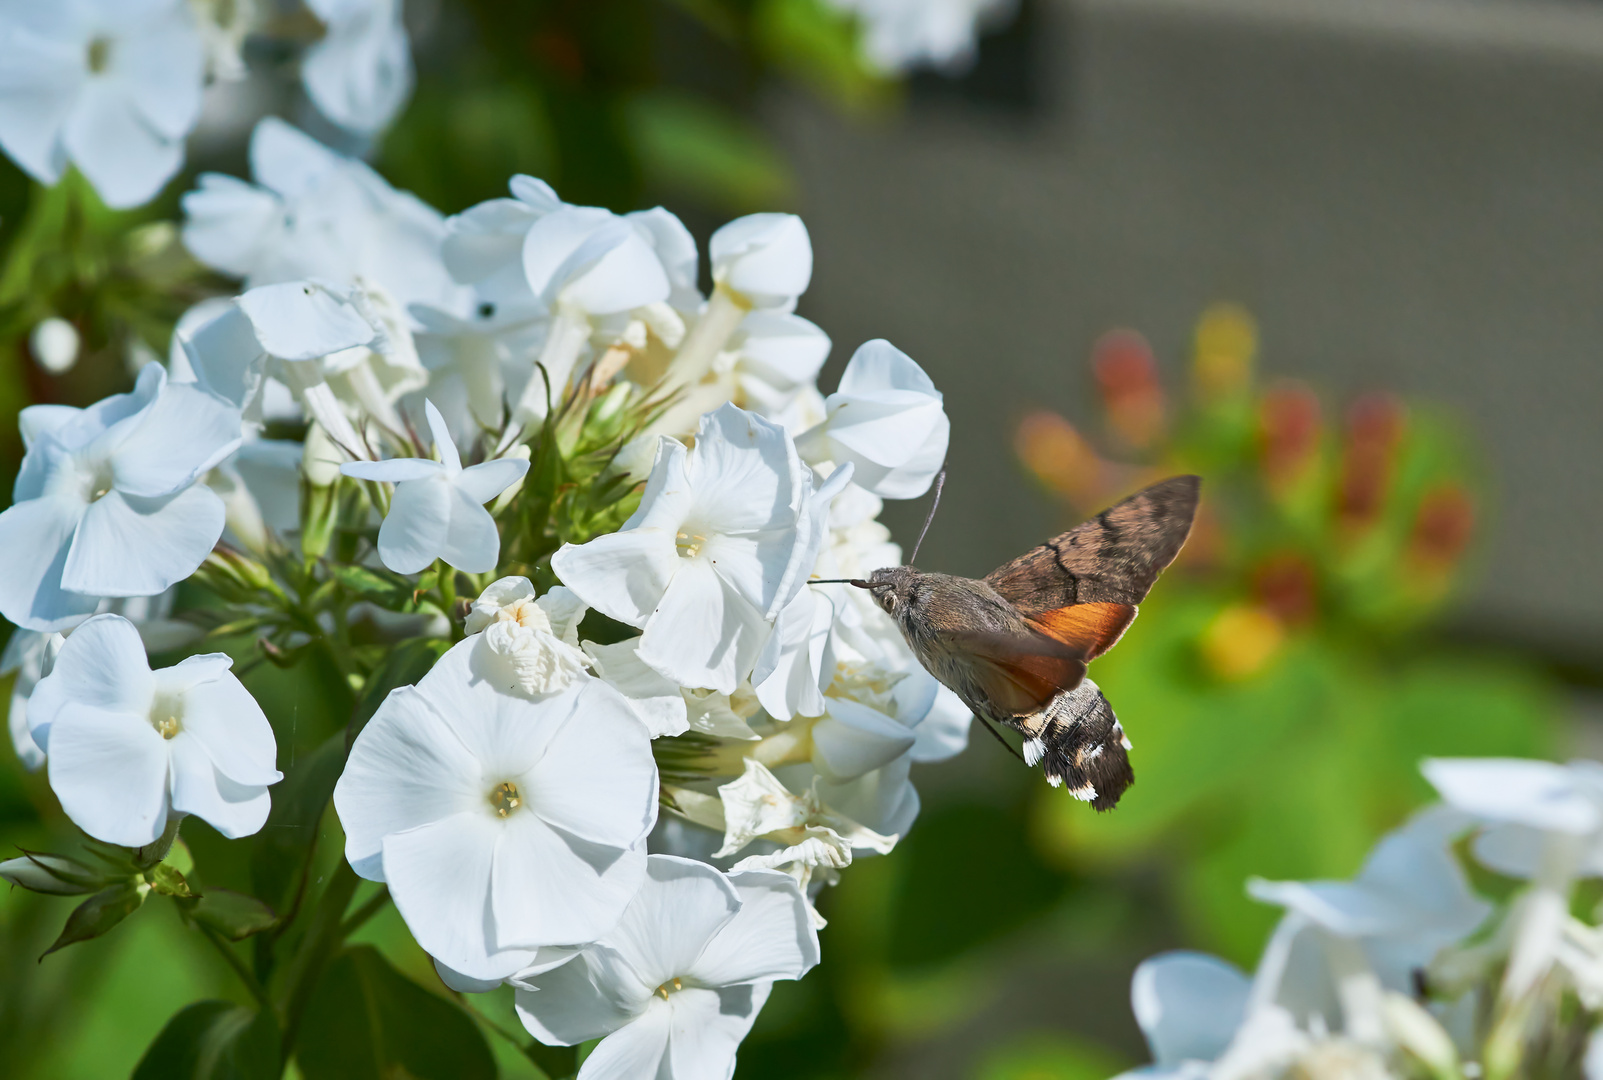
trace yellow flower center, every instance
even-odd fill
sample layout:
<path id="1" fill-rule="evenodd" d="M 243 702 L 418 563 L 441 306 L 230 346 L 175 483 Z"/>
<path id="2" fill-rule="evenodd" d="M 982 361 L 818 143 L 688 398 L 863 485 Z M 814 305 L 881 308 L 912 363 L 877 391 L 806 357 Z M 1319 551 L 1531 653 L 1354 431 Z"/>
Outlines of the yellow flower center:
<path id="1" fill-rule="evenodd" d="M 676 545 L 678 553 L 681 557 L 690 558 L 696 557 L 707 538 L 700 534 L 693 534 L 682 531 L 678 531 L 676 538 Z"/>
<path id="2" fill-rule="evenodd" d="M 164 739 L 173 739 L 180 729 L 180 723 L 176 716 L 169 716 L 164 719 L 155 722 L 154 726 Z"/>
<path id="3" fill-rule="evenodd" d="M 498 785 L 490 791 L 489 800 L 491 805 L 497 815 L 502 818 L 506 818 L 510 813 L 521 805 L 522 799 L 520 790 L 515 783 L 508 781 Z"/>
<path id="4" fill-rule="evenodd" d="M 655 992 L 665 1000 L 668 1000 L 670 993 L 684 989 L 681 978 L 676 977 L 671 980 L 660 985 Z"/>

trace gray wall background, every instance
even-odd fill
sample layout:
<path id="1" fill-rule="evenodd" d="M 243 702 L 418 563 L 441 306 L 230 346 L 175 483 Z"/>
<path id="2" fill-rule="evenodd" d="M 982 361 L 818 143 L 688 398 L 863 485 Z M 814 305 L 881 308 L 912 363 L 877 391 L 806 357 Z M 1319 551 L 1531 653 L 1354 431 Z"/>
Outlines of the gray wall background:
<path id="1" fill-rule="evenodd" d="M 1194 319 L 1213 300 L 1241 301 L 1260 321 L 1264 373 L 1306 377 L 1336 400 L 1379 386 L 1456 409 L 1482 449 L 1494 485 L 1478 580 L 1457 617 L 1463 626 L 1584 662 L 1603 661 L 1603 568 L 1596 554 L 1603 529 L 1603 304 L 1603 5 L 1509 0 L 1037 0 L 1022 83 L 1034 86 L 1033 107 L 1020 109 L 918 94 L 898 118 L 849 122 L 799 95 L 774 99 L 769 116 L 797 167 L 818 268 L 800 311 L 824 325 L 837 342 L 824 387 L 863 339 L 886 336 L 921 362 L 945 393 L 954 428 L 947 500 L 920 561 L 924 566 L 978 576 L 1065 524 L 1018 470 L 1010 451 L 1011 426 L 1027 407 L 1042 403 L 1085 425 L 1097 415 L 1085 356 L 1101 332 L 1122 324 L 1146 333 L 1178 386 Z M 909 541 L 925 508 L 894 506 L 886 518 Z"/>

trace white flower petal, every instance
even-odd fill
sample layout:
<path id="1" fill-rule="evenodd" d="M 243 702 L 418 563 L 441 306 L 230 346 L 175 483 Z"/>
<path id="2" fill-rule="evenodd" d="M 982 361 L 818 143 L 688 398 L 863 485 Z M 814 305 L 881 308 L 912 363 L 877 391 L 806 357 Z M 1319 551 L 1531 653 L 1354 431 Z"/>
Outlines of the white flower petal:
<path id="1" fill-rule="evenodd" d="M 241 413 L 218 396 L 194 386 L 169 383 L 144 413 L 137 427 L 119 447 L 111 465 L 116 488 L 126 494 L 147 497 L 165 497 L 190 484 L 234 452 L 241 443 Z"/>
<path id="2" fill-rule="evenodd" d="M 1161 954 L 1139 964 L 1131 984 L 1131 1007 L 1150 1047 L 1156 1065 L 1163 1066 L 1186 1060 L 1213 1061 L 1223 1053 L 1243 1021 L 1251 985 L 1247 976 L 1228 963 L 1205 954 L 1179 951 Z"/>
<path id="3" fill-rule="evenodd" d="M 741 908 L 741 900 L 732 882 L 718 870 L 702 862 L 666 855 L 650 855 L 647 860 L 646 876 L 638 895 L 629 905 L 616 927 L 605 935 L 604 943 L 615 950 L 649 986 L 693 973 L 695 963 L 715 934 L 731 922 Z"/>
<path id="4" fill-rule="evenodd" d="M 144 715 L 150 706 L 155 684 L 139 635 L 129 620 L 111 613 L 89 618 L 62 643 L 49 675 L 39 681 L 29 702 L 29 721 L 34 739 L 41 748 L 48 750 L 52 721 L 61 710 L 72 705 L 88 706 L 113 713 Z"/>
<path id="5" fill-rule="evenodd" d="M 383 880 L 383 869 L 379 860 L 384 836 L 393 832 L 401 832 L 478 808 L 489 793 L 482 788 L 480 765 L 417 688 L 405 687 L 391 693 L 355 740 L 345 768 L 335 788 L 334 803 L 346 835 L 346 856 L 358 873 L 373 880 Z"/>
<path id="6" fill-rule="evenodd" d="M 556 576 L 586 604 L 623 623 L 643 627 L 666 591 L 680 565 L 673 536 L 654 529 L 635 529 L 598 536 L 583 545 L 566 544 L 552 556 L 551 565 Z"/>
<path id="7" fill-rule="evenodd" d="M 657 672 L 638 658 L 639 637 L 611 645 L 599 645 L 588 641 L 584 643 L 585 652 L 591 657 L 597 675 L 619 691 L 628 702 L 635 714 L 646 726 L 652 738 L 683 734 L 689 727 L 686 702 L 676 683 Z"/>
<path id="8" fill-rule="evenodd" d="M 454 489 L 442 471 L 427 479 L 404 481 L 396 486 L 389 512 L 381 525 L 378 540 L 379 555 L 385 566 L 398 573 L 419 573 L 439 558 L 446 545 L 451 523 Z"/>
<path id="9" fill-rule="evenodd" d="M 168 814 L 168 753 L 166 741 L 145 718 L 72 703 L 58 710 L 51 726 L 47 771 L 50 784 L 70 819 L 93 838 L 109 843 L 135 848 L 153 842 L 165 828 Z"/>
<path id="10" fill-rule="evenodd" d="M 514 812 L 504 823 L 503 835 L 497 848 L 491 888 L 495 930 L 494 944 L 501 949 L 556 945 L 594 940 L 612 929 L 640 886 L 645 870 L 645 845 L 623 852 L 563 835 L 533 812 Z"/>
<path id="11" fill-rule="evenodd" d="M 586 1059 L 581 1067 L 578 1080 L 639 1080 L 646 1077 L 662 1077 L 663 1060 L 668 1051 L 672 1012 L 668 1004 L 660 1001 L 648 1006 L 642 1014 L 603 1039 Z"/>
<path id="12" fill-rule="evenodd" d="M 688 972 L 706 986 L 723 986 L 779 979 L 797 979 L 819 962 L 819 943 L 807 905 L 795 880 L 786 874 L 767 870 L 755 870 L 729 875 L 742 904 L 738 914 L 718 931 Z"/>
<path id="13" fill-rule="evenodd" d="M 277 751 L 273 730 L 261 708 L 239 680 L 229 671 L 219 677 L 193 686 L 183 696 L 182 731 L 202 747 L 219 772 L 238 784 L 263 787 L 276 783 L 284 777 L 274 766 Z"/>
<path id="14" fill-rule="evenodd" d="M 199 187 L 183 196 L 181 203 L 185 216 L 182 238 L 185 245 L 201 262 L 232 276 L 245 278 L 262 259 L 265 247 L 272 243 L 281 226 L 283 203 L 271 193 L 232 176 L 209 173 L 199 177 Z"/>
<path id="15" fill-rule="evenodd" d="M 675 1078 L 703 1077 L 728 1078 L 732 1074 L 739 1045 L 749 1031 L 766 999 L 769 984 L 722 987 L 716 990 L 688 987 L 672 995 L 668 1005 L 671 1015 L 668 1058 Z"/>
<path id="16" fill-rule="evenodd" d="M 628 1024 L 639 1012 L 618 995 L 598 987 L 593 966 L 595 947 L 576 959 L 532 978 L 520 979 L 516 994 L 516 1005 L 520 1020 L 535 1038 L 548 1045 L 571 1045 L 609 1034 Z"/>
<path id="17" fill-rule="evenodd" d="M 316 283 L 292 281 L 252 288 L 235 301 L 250 320 L 260 343 L 268 354 L 287 360 L 311 360 L 371 342 L 375 335 L 374 329 L 351 304 Z"/>
<path id="18" fill-rule="evenodd" d="M 752 669 L 770 629 L 761 612 L 726 584 L 708 560 L 688 559 L 683 562 L 646 623 L 639 651 L 641 660 L 665 676 L 691 688 L 709 688 L 729 695 Z"/>
<path id="19" fill-rule="evenodd" d="M 110 208 L 121 209 L 141 205 L 155 196 L 183 164 L 183 141 L 156 132 L 140 115 L 120 84 L 111 80 L 90 78 L 84 85 L 68 116 L 62 132 L 62 143 L 73 161 Z"/>
<path id="20" fill-rule="evenodd" d="M 687 466 L 687 477 L 694 490 L 694 501 L 687 517 L 698 526 L 726 533 L 750 533 L 794 527 L 804 498 L 812 492 L 794 445 L 782 427 L 728 403 L 702 417 L 697 434 L 697 444 Z"/>
<path id="21" fill-rule="evenodd" d="M 528 807 L 546 821 L 575 837 L 619 849 L 632 847 L 648 833 L 656 821 L 658 784 L 649 735 L 620 694 L 603 682 L 591 681 L 578 690 L 573 707 L 574 717 L 554 735 L 538 763 L 528 772 Z"/>
<path id="22" fill-rule="evenodd" d="M 340 465 L 340 473 L 354 478 L 396 484 L 412 481 L 428 480 L 444 476 L 444 468 L 440 463 L 429 459 L 415 458 L 394 458 L 378 461 L 357 461 L 345 462 Z"/>
<path id="23" fill-rule="evenodd" d="M 888 764 L 910 751 L 916 742 L 914 733 L 899 722 L 872 708 L 844 698 L 829 698 L 829 714 L 813 726 L 814 762 L 830 779 L 843 780 L 858 776 Z"/>
<path id="24" fill-rule="evenodd" d="M 59 138 L 87 73 L 77 62 L 75 43 L 53 40 L 12 26 L 5 49 L 0 51 L 0 145 L 31 177 L 50 186 L 58 181 L 67 164 Z"/>
<path id="25" fill-rule="evenodd" d="M 812 270 L 813 256 L 808 233 L 800 218 L 790 214 L 760 213 L 737 219 L 720 228 L 711 237 L 709 246 L 715 280 L 742 294 L 760 307 L 781 307 L 790 305 L 808 287 Z"/>
<path id="26" fill-rule="evenodd" d="M 0 614 L 15 624 L 32 630 L 47 631 L 62 629 L 94 612 L 99 598 L 71 593 L 62 588 L 61 576 L 72 546 L 74 534 L 87 507 L 81 500 L 68 496 L 53 496 L 18 502 L 0 513 L 0 550 L 7 554 L 0 566 Z"/>
<path id="27" fill-rule="evenodd" d="M 170 756 L 172 808 L 175 812 L 199 816 L 224 836 L 231 839 L 256 834 L 265 823 L 270 810 L 270 796 L 266 786 L 241 784 L 232 780 L 215 767 L 205 747 L 189 733 L 181 731 L 167 743 Z"/>
<path id="28" fill-rule="evenodd" d="M 1574 781 L 1565 767 L 1548 762 L 1514 759 L 1452 759 L 1438 758 L 1425 760 L 1420 769 L 1451 806 L 1485 819 L 1527 825 L 1535 828 L 1579 835 L 1596 831 L 1603 826 L 1603 811 Z"/>
<path id="29" fill-rule="evenodd" d="M 305 50 L 300 71 L 306 91 L 318 110 L 339 126 L 365 134 L 379 132 L 395 118 L 412 90 L 413 76 L 409 40 L 402 21 L 400 0 L 375 0 L 359 5 L 340 5 L 324 0 L 314 0 L 309 4 L 329 25 L 328 34 Z M 332 14 L 343 6 L 342 18 Z"/>
<path id="30" fill-rule="evenodd" d="M 499 458 L 466 468 L 454 481 L 456 485 L 470 500 L 481 505 L 491 501 L 524 477 L 529 467 L 529 461 L 511 458 Z"/>
<path id="31" fill-rule="evenodd" d="M 490 908 L 492 868 L 496 845 L 504 830 L 495 817 L 477 808 L 383 837 L 383 872 L 396 905 L 416 940 L 428 953 L 455 970 L 475 979 L 503 978 L 514 971 L 517 957 L 497 957 L 493 945 L 493 918 Z"/>
<path id="32" fill-rule="evenodd" d="M 222 500 L 208 488 L 198 484 L 165 498 L 141 498 L 114 490 L 92 503 L 84 514 L 62 570 L 62 586 L 75 592 L 110 597 L 155 595 L 187 577 L 199 567 L 223 533 L 226 511 Z"/>
<path id="33" fill-rule="evenodd" d="M 500 537 L 493 518 L 488 511 L 463 492 L 459 486 L 452 484 L 449 488 L 451 505 L 448 527 L 444 541 L 438 551 L 438 556 L 449 565 L 469 573 L 485 573 L 494 569 L 498 561 Z"/>
<path id="34" fill-rule="evenodd" d="M 538 598 L 536 604 L 547 616 L 553 634 L 575 648 L 579 648 L 578 628 L 589 608 L 571 589 L 559 585 L 552 588 Z"/>

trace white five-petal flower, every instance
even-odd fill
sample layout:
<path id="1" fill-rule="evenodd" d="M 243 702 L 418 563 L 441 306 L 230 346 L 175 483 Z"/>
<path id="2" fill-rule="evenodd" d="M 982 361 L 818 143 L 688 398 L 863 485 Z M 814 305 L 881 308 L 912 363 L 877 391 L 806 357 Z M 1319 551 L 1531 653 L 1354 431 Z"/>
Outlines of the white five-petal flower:
<path id="1" fill-rule="evenodd" d="M 534 963 L 541 947 L 590 942 L 612 928 L 639 887 L 645 864 L 644 839 L 656 819 L 658 780 L 648 734 L 616 691 L 599 680 L 585 679 L 537 700 L 503 693 L 478 666 L 477 640 L 455 645 L 416 686 L 394 690 L 357 738 L 333 798 L 347 837 L 346 856 L 359 875 L 386 883 L 416 940 L 444 966 L 472 980 L 500 980 Z"/>
<path id="2" fill-rule="evenodd" d="M 34 3 L 23 0 L 0 7 L 0 145 L 27 172 L 42 183 L 55 184 L 70 163 L 83 173 L 108 205 L 121 208 L 139 205 L 154 197 L 183 164 L 184 139 L 199 118 L 205 62 L 204 52 L 187 0 L 82 0 Z"/>
<path id="3" fill-rule="evenodd" d="M 545 1044 L 567 1045 L 605 1036 L 580 1069 L 579 1080 L 701 1080 L 731 1076 L 736 1053 L 776 979 L 798 979 L 819 960 L 818 939 L 801 893 L 791 877 L 768 871 L 750 871 L 727 876 L 706 864 L 667 855 L 651 855 L 647 861 L 647 877 L 617 925 L 563 966 L 516 982 L 518 1014 L 529 1031 Z"/>
<path id="4" fill-rule="evenodd" d="M 221 535 L 225 518 L 222 500 L 197 480 L 236 449 L 241 442 L 241 414 L 218 397 L 191 385 L 168 383 L 161 364 L 146 365 L 131 393 L 114 395 L 84 410 L 52 405 L 29 407 L 20 416 L 27 452 L 14 487 L 14 504 L 0 515 L 0 550 L 7 553 L 0 571 L 0 613 L 17 625 L 43 631 L 64 629 L 95 610 L 101 597 L 153 596 L 193 573 Z"/>
<path id="5" fill-rule="evenodd" d="M 92 838 L 133 848 L 151 843 L 163 832 L 171 813 L 197 815 L 228 837 L 250 836 L 263 826 L 270 808 L 269 786 L 283 778 L 275 768 L 276 744 L 271 727 L 259 706 L 229 669 L 233 661 L 223 653 L 193 656 L 172 667 L 151 671 L 137 628 L 119 615 L 96 615 L 69 635 L 48 675 L 38 683 L 27 707 L 32 737 L 47 754 L 48 781 L 69 817 Z"/>
<path id="6" fill-rule="evenodd" d="M 584 602 L 615 619 L 644 629 L 638 655 L 649 666 L 683 686 L 731 693 L 751 671 L 769 631 L 770 622 L 800 589 L 816 557 L 816 535 L 806 527 L 814 493 L 809 470 L 801 464 L 790 438 L 777 426 L 729 404 L 703 417 L 694 450 L 665 437 L 638 510 L 617 533 L 600 536 L 582 545 L 565 545 L 552 559 L 553 570 Z"/>
<path id="7" fill-rule="evenodd" d="M 522 478 L 530 465 L 526 459 L 500 458 L 463 468 L 446 423 L 431 403 L 426 403 L 426 414 L 441 461 L 417 458 L 392 459 L 378 462 L 348 462 L 341 466 L 341 472 L 361 479 L 394 483 L 395 492 L 378 536 L 378 553 L 386 566 L 399 573 L 419 573 L 437 559 L 471 574 L 494 570 L 499 556 L 499 535 L 493 518 L 483 506 Z"/>

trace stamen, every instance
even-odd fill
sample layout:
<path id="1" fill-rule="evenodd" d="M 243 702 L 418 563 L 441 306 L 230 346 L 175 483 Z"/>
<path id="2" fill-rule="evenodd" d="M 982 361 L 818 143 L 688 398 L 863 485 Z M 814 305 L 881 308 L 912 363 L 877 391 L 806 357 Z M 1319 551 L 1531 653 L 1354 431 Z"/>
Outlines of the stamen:
<path id="1" fill-rule="evenodd" d="M 164 739 L 173 739 L 180 729 L 180 725 L 177 716 L 169 716 L 154 725 Z"/>
<path id="2" fill-rule="evenodd" d="M 692 558 L 698 556 L 702 546 L 706 541 L 706 536 L 699 534 L 691 534 L 684 531 L 679 531 L 676 536 L 676 546 L 681 557 Z"/>
<path id="3" fill-rule="evenodd" d="M 497 785 L 490 793 L 489 800 L 497 815 L 502 818 L 506 818 L 510 813 L 521 805 L 521 794 L 516 784 L 509 781 Z"/>
<path id="4" fill-rule="evenodd" d="M 682 978 L 676 977 L 667 982 L 663 983 L 657 987 L 655 993 L 663 998 L 665 1001 L 669 999 L 670 993 L 682 990 L 683 988 Z"/>

